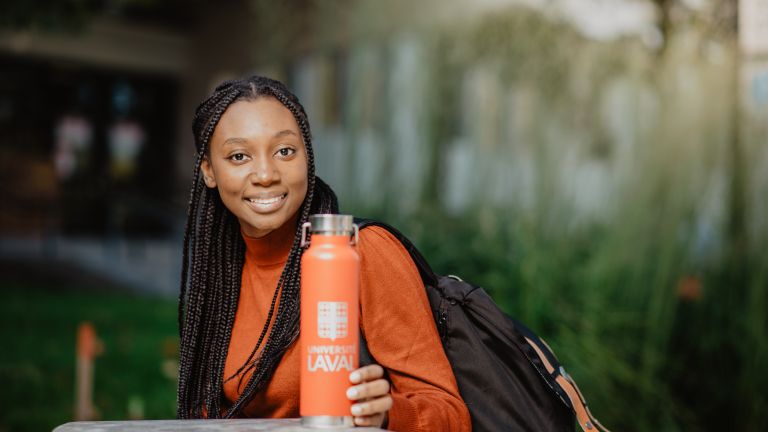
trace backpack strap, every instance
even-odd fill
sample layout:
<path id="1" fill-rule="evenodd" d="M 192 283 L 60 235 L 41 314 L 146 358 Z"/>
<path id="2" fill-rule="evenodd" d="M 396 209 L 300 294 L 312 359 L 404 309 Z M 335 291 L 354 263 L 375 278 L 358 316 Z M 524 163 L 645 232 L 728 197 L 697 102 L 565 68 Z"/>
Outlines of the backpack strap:
<path id="1" fill-rule="evenodd" d="M 558 385 L 560 386 L 571 403 L 572 409 L 580 427 L 584 432 L 589 431 L 610 432 L 607 428 L 602 425 L 592 414 L 589 409 L 586 400 L 575 382 L 555 358 L 554 363 L 549 360 L 554 357 L 553 352 L 543 340 L 528 331 L 525 335 L 525 340 L 534 350 L 549 374 L 553 376 Z M 558 366 L 556 369 L 554 365 Z"/>

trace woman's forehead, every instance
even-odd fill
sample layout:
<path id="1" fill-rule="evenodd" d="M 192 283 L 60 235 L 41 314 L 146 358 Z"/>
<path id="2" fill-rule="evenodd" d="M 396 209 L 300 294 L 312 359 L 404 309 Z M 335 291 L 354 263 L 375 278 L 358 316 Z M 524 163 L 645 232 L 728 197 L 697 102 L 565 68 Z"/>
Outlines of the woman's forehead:
<path id="1" fill-rule="evenodd" d="M 213 140 L 226 140 L 232 138 L 267 138 L 278 135 L 283 136 L 295 135 L 301 138 L 300 129 L 291 111 L 276 99 L 272 97 L 261 97 L 253 100 L 240 100 L 231 104 L 223 114 L 214 132 Z"/>

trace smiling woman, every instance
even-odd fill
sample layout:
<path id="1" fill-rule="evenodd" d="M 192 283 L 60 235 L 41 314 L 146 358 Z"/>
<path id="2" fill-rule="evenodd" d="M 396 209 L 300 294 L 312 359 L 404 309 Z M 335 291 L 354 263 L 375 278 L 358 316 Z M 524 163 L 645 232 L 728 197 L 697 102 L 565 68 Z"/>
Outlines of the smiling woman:
<path id="1" fill-rule="evenodd" d="M 197 153 L 185 236 L 179 313 L 181 343 L 178 400 L 179 418 L 299 417 L 299 351 L 301 227 L 313 213 L 338 213 L 338 204 L 333 190 L 316 176 L 311 136 L 306 113 L 296 97 L 277 81 L 260 77 L 224 82 L 198 107 L 193 124 Z M 360 332 L 365 336 L 370 353 L 380 363 L 351 371 L 347 394 L 354 423 L 361 426 L 385 426 L 393 430 L 470 430 L 470 419 L 440 341 L 419 272 L 400 242 L 385 230 L 374 227 L 361 232 L 357 250 L 361 259 Z"/>
<path id="2" fill-rule="evenodd" d="M 208 188 L 217 188 L 224 205 L 238 218 L 243 233 L 252 237 L 261 237 L 280 227 L 296 213 L 304 200 L 307 190 L 307 154 L 297 123 L 290 111 L 273 97 L 263 97 L 252 101 L 241 101 L 233 103 L 222 117 L 212 136 L 209 153 L 204 159 L 201 165 Z"/>

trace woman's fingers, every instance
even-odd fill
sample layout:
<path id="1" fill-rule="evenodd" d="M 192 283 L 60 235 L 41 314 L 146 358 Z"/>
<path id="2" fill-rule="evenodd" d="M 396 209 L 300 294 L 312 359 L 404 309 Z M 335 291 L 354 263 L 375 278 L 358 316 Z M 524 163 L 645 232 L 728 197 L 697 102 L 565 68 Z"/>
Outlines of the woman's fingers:
<path id="1" fill-rule="evenodd" d="M 352 405 L 351 410 L 354 417 L 363 417 L 386 413 L 392 406 L 392 398 L 388 394 L 377 398 Z"/>
<path id="2" fill-rule="evenodd" d="M 365 366 L 354 371 L 350 375 L 349 379 L 353 384 L 357 384 L 362 382 L 371 381 L 383 377 L 384 373 L 383 369 L 380 365 L 376 364 Z"/>
<path id="3" fill-rule="evenodd" d="M 361 400 L 369 398 L 373 398 L 388 394 L 390 390 L 390 386 L 389 382 L 383 379 L 377 379 L 377 380 L 350 387 L 346 393 L 347 397 L 351 400 Z"/>
<path id="4" fill-rule="evenodd" d="M 384 370 L 380 365 L 374 364 L 356 370 L 350 374 L 350 381 L 354 384 L 359 384 L 350 387 L 347 391 L 347 397 L 351 400 L 357 401 L 351 408 L 355 425 L 360 426 L 374 426 L 379 427 L 385 424 L 387 417 L 387 412 L 392 406 L 392 399 L 390 395 L 390 384 L 387 380 L 382 378 L 384 375 Z"/>

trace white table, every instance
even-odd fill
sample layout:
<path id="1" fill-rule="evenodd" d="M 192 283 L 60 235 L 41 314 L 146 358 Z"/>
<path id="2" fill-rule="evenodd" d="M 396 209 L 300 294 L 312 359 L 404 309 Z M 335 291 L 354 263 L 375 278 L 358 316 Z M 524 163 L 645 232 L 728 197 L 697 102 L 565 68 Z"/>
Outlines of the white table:
<path id="1" fill-rule="evenodd" d="M 211 420 L 151 420 L 129 421 L 90 421 L 72 422 L 61 425 L 54 429 L 54 432 L 129 432 L 150 431 L 155 432 L 210 431 L 233 432 L 262 431 L 301 432 L 324 430 L 329 431 L 342 432 L 383 431 L 378 428 L 323 428 L 325 429 L 302 427 L 299 419 L 231 419 L 225 420 L 213 419 Z"/>

